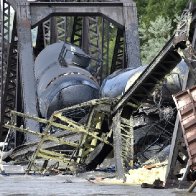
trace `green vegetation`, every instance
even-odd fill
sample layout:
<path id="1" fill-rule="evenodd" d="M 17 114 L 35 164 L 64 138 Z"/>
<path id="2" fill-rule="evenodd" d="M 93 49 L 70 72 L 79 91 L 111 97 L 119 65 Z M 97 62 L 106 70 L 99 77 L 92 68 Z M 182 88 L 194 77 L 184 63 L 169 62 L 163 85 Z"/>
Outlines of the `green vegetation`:
<path id="1" fill-rule="evenodd" d="M 176 22 L 183 10 L 186 6 L 188 2 L 188 0 L 135 0 L 135 1 L 137 5 L 139 20 L 139 28 L 141 48 L 141 55 L 143 64 L 149 64 L 150 62 L 156 55 L 161 49 L 169 38 L 173 33 L 176 27 Z"/>

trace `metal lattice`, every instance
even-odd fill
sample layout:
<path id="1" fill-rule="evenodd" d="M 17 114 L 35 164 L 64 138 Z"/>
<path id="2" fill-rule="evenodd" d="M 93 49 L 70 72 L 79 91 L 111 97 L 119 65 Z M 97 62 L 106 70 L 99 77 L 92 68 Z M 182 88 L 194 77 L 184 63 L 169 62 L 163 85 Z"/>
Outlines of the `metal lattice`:
<path id="1" fill-rule="evenodd" d="M 124 32 L 120 29 L 118 29 L 117 32 L 116 40 L 114 50 L 112 62 L 111 69 L 110 73 L 112 73 L 117 70 L 120 69 L 122 69 L 126 67 L 125 57 L 124 52 L 125 45 L 124 44 Z"/>
<path id="2" fill-rule="evenodd" d="M 5 81 L 7 70 L 8 59 L 9 53 L 8 49 L 9 51 L 10 34 L 10 20 L 11 18 L 10 7 L 9 3 L 5 0 L 3 0 L 3 13 L 2 20 L 3 18 L 2 25 L 2 58 L 1 75 L 1 96 L 3 95 L 5 86 Z"/>
<path id="3" fill-rule="evenodd" d="M 15 16 L 13 25 L 12 36 L 11 41 L 9 49 L 9 56 L 7 64 L 7 75 L 5 81 L 5 88 L 4 93 L 2 97 L 2 103 L 3 103 L 1 107 L 1 129 L 0 137 L 3 142 L 7 134 L 8 129 L 3 128 L 3 125 L 11 120 L 10 113 L 10 111 L 16 109 L 16 95 L 17 87 L 16 89 L 17 81 L 17 59 L 18 55 L 17 48 L 17 43 L 16 22 L 16 18 Z"/>
<path id="4" fill-rule="evenodd" d="M 28 174 L 31 171 L 42 173 L 50 170 L 51 166 L 48 161 L 52 161 L 52 163 L 59 164 L 63 165 L 64 170 L 68 170 L 72 172 L 77 172 L 75 171 L 80 170 L 80 166 L 84 167 L 92 162 L 93 160 L 90 155 L 99 144 L 102 143 L 106 145 L 111 145 L 108 139 L 111 137 L 111 131 L 107 132 L 101 132 L 101 126 L 103 121 L 109 113 L 111 105 L 111 100 L 107 99 L 100 100 L 94 100 L 57 111 L 51 116 L 49 120 L 39 118 L 13 111 L 11 112 L 12 118 L 15 119 L 18 117 L 31 119 L 31 120 L 39 122 L 43 127 L 43 133 L 34 132 L 26 128 L 20 127 L 14 124 L 14 120 L 12 120 L 4 126 L 10 130 L 10 135 L 13 130 L 22 132 L 28 134 L 32 134 L 36 136 L 41 139 L 37 144 L 35 149 L 31 157 L 27 170 Z M 61 146 L 60 150 L 55 150 L 51 149 L 51 146 L 56 146 Z M 50 142 L 50 148 L 47 148 L 43 145 L 48 142 Z M 75 112 L 74 119 L 76 116 L 79 117 L 74 120 L 67 117 L 67 116 L 72 117 Z M 75 120 L 79 120 L 80 117 L 80 122 L 76 122 Z M 81 114 L 85 119 L 81 119 Z M 30 144 L 30 150 L 32 150 L 32 146 Z M 42 163 L 40 167 L 40 165 L 40 157 Z M 89 113 L 85 118 L 84 115 L 88 113 Z M 86 159 L 89 159 L 89 162 L 86 162 Z M 79 136 L 77 137 L 74 136 L 79 134 Z M 99 165 L 99 162 L 95 163 Z"/>

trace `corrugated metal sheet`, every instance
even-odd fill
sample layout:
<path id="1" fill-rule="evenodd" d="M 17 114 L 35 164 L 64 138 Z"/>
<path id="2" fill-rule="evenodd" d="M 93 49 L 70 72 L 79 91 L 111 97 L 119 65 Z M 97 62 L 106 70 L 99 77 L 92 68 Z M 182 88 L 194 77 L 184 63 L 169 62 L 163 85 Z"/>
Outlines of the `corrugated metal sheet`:
<path id="1" fill-rule="evenodd" d="M 181 124 L 183 132 L 184 139 L 186 144 L 190 160 L 189 161 L 191 168 L 195 170 L 196 168 L 196 86 L 195 86 L 190 89 L 183 91 L 174 96 L 173 96 L 175 103 L 177 107 L 178 113 L 180 117 Z"/>

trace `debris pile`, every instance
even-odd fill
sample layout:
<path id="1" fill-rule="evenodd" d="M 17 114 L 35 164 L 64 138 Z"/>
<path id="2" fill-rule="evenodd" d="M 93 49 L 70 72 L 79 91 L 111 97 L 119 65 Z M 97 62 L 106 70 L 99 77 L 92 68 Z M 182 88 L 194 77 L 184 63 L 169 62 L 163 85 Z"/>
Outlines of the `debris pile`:
<path id="1" fill-rule="evenodd" d="M 5 127 L 9 129 L 10 138 L 15 130 L 27 134 L 34 135 L 39 138 L 37 142 L 26 144 L 15 149 L 12 153 L 11 158 L 17 161 L 24 161 L 30 159 L 26 173 L 32 172 L 45 173 L 60 169 L 62 167 L 63 171 L 75 173 L 79 170 L 86 171 L 84 170 L 95 169 L 97 165 L 101 163 L 107 154 L 105 156 L 104 149 L 104 145 L 107 145 L 109 150 L 113 144 L 110 143 L 112 134 L 110 130 L 101 131 L 102 126 L 107 121 L 108 111 L 110 111 L 110 103 L 108 99 L 100 99 L 91 101 L 61 110 L 54 113 L 48 120 L 13 111 L 11 112 L 12 118 L 20 117 L 24 119 L 30 119 L 39 123 L 42 124 L 43 129 L 43 133 L 36 132 L 23 127 L 18 127 L 14 124 L 6 124 Z M 75 113 L 74 117 L 78 116 L 79 117 L 81 113 L 85 116 L 77 122 L 67 117 L 73 116 L 73 112 Z M 100 160 L 95 160 L 94 156 L 100 156 Z M 96 148 L 98 148 L 96 153 L 94 152 Z"/>
<path id="2" fill-rule="evenodd" d="M 9 130 L 5 142 L 0 143 L 1 151 L 1 171 L 3 171 L 2 160 L 7 162 L 11 161 L 14 164 L 27 164 L 26 174 L 42 174 L 46 175 L 63 173 L 64 174 L 74 174 L 94 170 L 100 165 L 109 154 L 113 154 L 115 167 L 108 169 L 112 173 L 115 169 L 118 177 L 114 179 L 104 178 L 96 178 L 92 182 L 108 183 L 142 184 L 142 188 L 163 188 L 168 178 L 177 180 L 181 177 L 185 179 L 187 173 L 195 171 L 196 156 L 195 143 L 196 138 L 195 129 L 195 121 L 196 111 L 195 107 L 196 95 L 194 87 L 192 97 L 189 90 L 186 99 L 176 101 L 177 109 L 171 96 L 191 85 L 195 84 L 195 58 L 194 49 L 190 42 L 195 39 L 195 17 L 192 17 L 192 8 L 184 12 L 176 33 L 155 58 L 149 66 L 115 72 L 103 81 L 100 92 L 98 84 L 87 69 L 89 65 L 90 58 L 78 49 L 81 53 L 73 51 L 74 46 L 65 43 L 57 44 L 59 51 L 55 51 L 55 58 L 51 57 L 47 63 L 43 62 L 54 52 L 50 46 L 42 51 L 41 55 L 36 58 L 36 81 L 40 110 L 39 117 L 11 110 L 10 116 L 11 120 L 3 127 Z M 184 135 L 184 140 L 180 131 L 178 118 L 176 118 L 177 111 L 186 118 L 180 118 Z M 21 137 L 32 138 L 21 145 L 17 145 L 18 133 Z M 19 126 L 24 123 L 31 125 L 38 125 L 40 131 L 32 130 L 27 127 Z M 187 166 L 187 170 L 182 176 L 178 171 Z M 66 62 L 66 56 L 69 52 L 73 60 Z M 71 92 L 77 92 L 81 99 L 72 96 Z M 57 58 L 62 45 L 60 60 Z M 41 71 L 41 64 L 45 64 L 45 67 Z"/>
<path id="3" fill-rule="evenodd" d="M 165 178 L 167 166 L 167 162 L 163 162 L 165 163 L 158 164 L 155 166 L 154 164 L 154 168 L 148 169 L 144 167 L 136 169 L 133 169 L 129 170 L 128 174 L 124 175 L 126 176 L 126 180 L 124 182 L 122 179 L 112 178 L 96 178 L 92 181 L 95 183 L 112 184 L 130 184 L 139 185 L 144 183 L 153 184 L 155 180 L 159 180 L 158 179 L 164 182 L 165 182 Z"/>

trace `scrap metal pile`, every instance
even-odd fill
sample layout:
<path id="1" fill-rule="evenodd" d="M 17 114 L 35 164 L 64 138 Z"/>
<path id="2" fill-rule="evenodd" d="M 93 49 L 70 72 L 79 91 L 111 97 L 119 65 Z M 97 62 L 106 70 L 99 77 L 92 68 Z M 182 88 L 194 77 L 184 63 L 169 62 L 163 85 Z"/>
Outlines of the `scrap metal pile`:
<path id="1" fill-rule="evenodd" d="M 195 22 L 195 10 L 191 5 L 183 14 L 175 35 L 168 42 L 148 66 L 142 66 L 135 68 L 129 68 L 117 70 L 105 78 L 100 87 L 93 74 L 90 62 L 91 57 L 75 45 L 64 42 L 54 43 L 44 48 L 36 58 L 34 63 L 36 94 L 39 107 L 38 116 L 11 110 L 10 114 L 11 120 L 3 127 L 9 130 L 5 140 L 2 152 L 7 152 L 8 156 L 4 157 L 4 161 L 12 161 L 16 164 L 28 163 L 26 172 L 46 174 L 55 173 L 74 173 L 95 170 L 106 158 L 113 151 L 118 178 L 124 178 L 129 169 L 136 169 L 144 166 L 150 168 L 155 164 L 167 161 L 173 158 L 174 139 L 177 122 L 176 118 L 177 110 L 171 95 L 195 84 L 195 43 L 196 39 Z M 171 165 L 168 165 L 168 170 L 176 179 L 181 170 L 187 163 L 188 157 L 186 153 L 184 142 L 181 137 L 181 152 L 176 154 L 179 167 L 177 173 L 173 172 Z M 16 145 L 17 136 L 24 139 L 22 144 Z M 38 130 L 21 126 L 21 124 L 30 125 Z M 188 154 L 194 156 L 191 160 L 195 160 L 195 152 Z M 190 143 L 196 139 L 192 134 Z M 31 3 L 36 7 L 39 3 Z M 51 6 L 57 6 L 54 2 Z M 47 5 L 43 2 L 42 6 Z"/>
<path id="2" fill-rule="evenodd" d="M 123 174 L 131 168 L 143 166 L 142 165 L 148 160 L 159 154 L 166 149 L 170 145 L 174 126 L 176 111 L 171 96 L 173 92 L 177 92 L 181 89 L 183 81 L 180 76 L 184 76 L 187 72 L 187 65 L 183 62 L 179 63 L 177 67 L 165 78 L 163 82 L 159 83 L 155 90 L 147 96 L 147 100 L 138 107 L 133 114 L 129 111 L 125 114 L 122 113 L 124 109 L 119 109 L 116 116 L 113 110 L 127 87 L 128 91 L 132 83 L 136 79 L 148 68 L 144 67 L 124 70 L 116 73 L 106 78 L 101 87 L 100 99 L 94 99 L 74 106 L 72 102 L 77 101 L 82 103 L 81 99 L 88 100 L 85 96 L 96 97 L 98 88 L 95 82 L 90 78 L 90 74 L 80 68 L 88 66 L 89 57 L 78 48 L 61 42 L 45 48 L 38 56 L 35 62 L 35 71 L 37 79 L 38 97 L 41 110 L 41 117 L 37 117 L 15 111 L 11 111 L 11 121 L 4 126 L 9 130 L 5 143 L 9 144 L 5 150 L 9 151 L 14 148 L 15 135 L 15 131 L 24 133 L 26 138 L 30 138 L 31 141 L 17 147 L 13 150 L 9 157 L 18 164 L 28 162 L 26 173 L 48 173 L 53 172 L 74 173 L 96 169 L 104 160 L 113 149 L 114 144 L 114 153 L 120 153 L 118 160 L 124 171 Z M 41 127 L 41 133 L 22 126 L 17 126 L 16 119 L 24 122 L 28 120 L 32 120 Z M 77 92 L 80 97 L 72 97 L 69 92 Z M 72 63 L 77 60 L 80 67 L 73 67 Z M 123 107 L 128 110 L 129 104 L 127 104 Z M 162 158 L 167 159 L 168 153 Z M 52 64 L 54 68 L 47 68 Z M 65 108 L 56 111 L 56 108 Z M 78 89 L 74 84 L 80 85 Z M 89 89 L 84 85 L 90 85 Z M 116 85 L 121 81 L 120 86 Z M 54 89 L 53 86 L 59 87 Z M 73 106 L 65 107 L 72 104 Z M 120 80 L 123 79 L 124 83 Z"/>
<path id="3" fill-rule="evenodd" d="M 98 154 L 103 153 L 104 156 L 103 146 L 105 145 L 110 149 L 112 145 L 111 142 L 111 131 L 109 130 L 102 131 L 103 123 L 107 121 L 110 110 L 110 100 L 106 99 L 99 100 L 95 100 L 70 107 L 54 112 L 48 120 L 31 116 L 13 111 L 11 112 L 13 120 L 20 116 L 25 121 L 27 118 L 42 124 L 44 132 L 40 133 L 21 127 L 16 127 L 13 122 L 4 126 L 10 130 L 8 140 L 12 139 L 13 130 L 19 131 L 28 135 L 35 135 L 35 142 L 30 143 L 15 149 L 11 157 L 19 161 L 24 161 L 27 157 L 30 158 L 27 169 L 27 173 L 32 171 L 42 173 L 48 172 L 62 167 L 63 171 L 72 172 L 83 171 L 96 168 L 94 167 L 101 163 L 101 159 L 97 160 L 93 159 L 93 154 L 97 147 L 102 148 L 97 152 L 96 156 L 101 156 Z M 72 120 L 73 115 L 81 119 L 79 122 Z M 39 158 L 43 159 L 41 162 Z"/>

